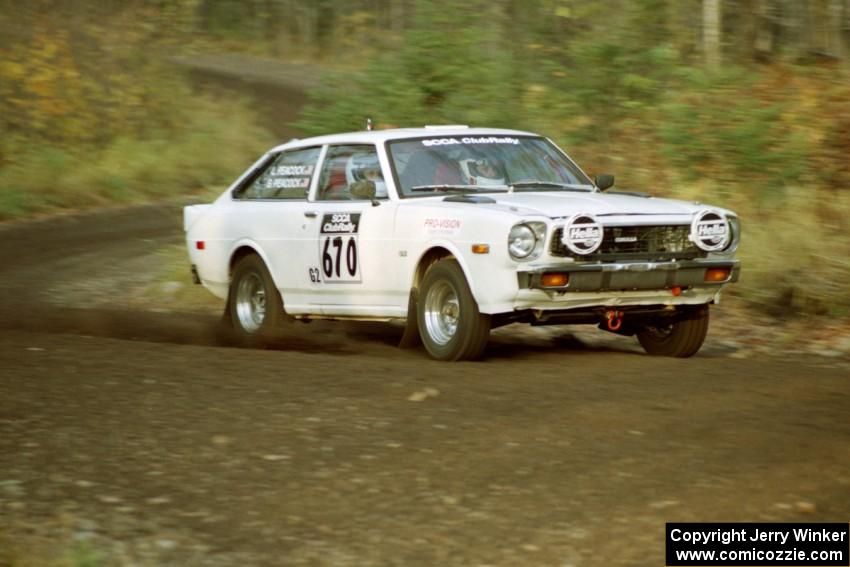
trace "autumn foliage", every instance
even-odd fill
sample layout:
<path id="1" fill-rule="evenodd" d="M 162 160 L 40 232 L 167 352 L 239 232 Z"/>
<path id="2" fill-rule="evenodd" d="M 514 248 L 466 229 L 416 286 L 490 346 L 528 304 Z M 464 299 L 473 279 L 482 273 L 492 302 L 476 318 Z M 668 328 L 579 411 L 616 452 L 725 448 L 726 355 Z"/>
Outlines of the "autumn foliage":
<path id="1" fill-rule="evenodd" d="M 181 70 L 168 59 L 174 52 L 174 39 L 155 26 L 144 25 L 166 16 L 162 11 L 129 6 L 126 10 L 101 15 L 74 16 L 73 10 L 51 12 L 13 7 L 0 22 L 5 30 L 14 22 L 14 34 L 0 38 L 0 180 L 0 219 L 60 208 L 104 204 L 184 194 L 227 179 L 270 140 L 268 134 L 259 131 L 252 114 L 242 101 L 228 101 L 227 112 L 221 113 L 218 101 L 192 91 Z"/>

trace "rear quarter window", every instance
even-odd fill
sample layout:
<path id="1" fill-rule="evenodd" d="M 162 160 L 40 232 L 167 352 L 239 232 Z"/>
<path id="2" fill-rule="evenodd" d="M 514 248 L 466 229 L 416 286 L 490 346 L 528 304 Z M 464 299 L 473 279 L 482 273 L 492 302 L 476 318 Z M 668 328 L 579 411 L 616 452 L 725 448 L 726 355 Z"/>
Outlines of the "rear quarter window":
<path id="1" fill-rule="evenodd" d="M 286 151 L 272 157 L 252 176 L 243 183 L 234 193 L 234 198 L 246 200 L 279 200 L 306 199 L 316 169 L 316 165 L 320 151 L 319 147 Z"/>

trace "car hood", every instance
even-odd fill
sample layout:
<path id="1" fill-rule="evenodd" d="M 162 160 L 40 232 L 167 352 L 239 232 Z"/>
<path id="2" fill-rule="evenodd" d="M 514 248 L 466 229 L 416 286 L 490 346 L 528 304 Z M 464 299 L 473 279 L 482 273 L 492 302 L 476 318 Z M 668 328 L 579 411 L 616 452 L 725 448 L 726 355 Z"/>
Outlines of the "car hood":
<path id="1" fill-rule="evenodd" d="M 641 215 L 690 215 L 707 207 L 698 203 L 625 194 L 601 193 L 556 192 L 551 193 L 517 193 L 489 196 L 496 200 L 495 206 L 501 208 L 506 207 L 520 214 L 540 214 L 552 218 L 568 217 L 580 213 L 587 213 L 598 216 Z"/>

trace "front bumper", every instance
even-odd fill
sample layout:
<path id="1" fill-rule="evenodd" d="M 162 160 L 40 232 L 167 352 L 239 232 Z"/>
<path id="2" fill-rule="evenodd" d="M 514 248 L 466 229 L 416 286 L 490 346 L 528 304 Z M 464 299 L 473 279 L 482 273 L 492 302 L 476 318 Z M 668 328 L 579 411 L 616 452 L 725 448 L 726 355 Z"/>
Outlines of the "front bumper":
<path id="1" fill-rule="evenodd" d="M 701 259 L 695 260 L 656 262 L 618 262 L 587 264 L 562 264 L 538 267 L 532 270 L 517 273 L 520 290 L 541 290 L 560 293 L 580 292 L 658 290 L 678 288 L 686 290 L 690 288 L 710 286 L 718 288 L 724 284 L 738 281 L 740 272 L 740 262 L 736 260 L 718 260 Z M 544 285 L 543 278 L 544 274 L 567 274 L 568 280 L 565 285 Z M 711 269 L 729 269 L 728 278 L 718 281 L 706 281 L 706 272 Z"/>

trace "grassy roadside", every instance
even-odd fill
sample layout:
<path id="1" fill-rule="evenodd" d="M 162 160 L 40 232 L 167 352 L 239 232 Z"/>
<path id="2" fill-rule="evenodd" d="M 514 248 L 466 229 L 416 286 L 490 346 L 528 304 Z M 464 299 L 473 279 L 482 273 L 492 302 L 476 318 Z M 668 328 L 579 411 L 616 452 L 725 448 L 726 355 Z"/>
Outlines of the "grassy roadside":
<path id="1" fill-rule="evenodd" d="M 844 226 L 850 212 L 850 194 L 840 192 L 828 194 L 798 190 L 789 194 L 785 205 L 770 211 L 759 211 L 745 205 L 739 211 L 744 222 L 742 243 L 739 255 L 743 263 L 742 279 L 735 292 L 754 307 L 774 315 L 807 314 L 843 318 L 850 318 L 850 244 Z"/>
<path id="2" fill-rule="evenodd" d="M 155 133 L 142 137 L 120 137 L 101 148 L 70 149 L 46 146 L 29 146 L 20 151 L 13 160 L 0 169 L 0 220 L 30 217 L 36 214 L 120 204 L 133 204 L 173 197 L 181 193 L 200 192 L 213 187 L 219 188 L 233 178 L 264 149 L 271 145 L 271 135 L 257 125 L 255 117 L 245 101 L 219 101 L 207 96 L 198 96 L 187 111 L 179 128 L 173 133 Z"/>
<path id="3" fill-rule="evenodd" d="M 138 291 L 134 300 L 144 307 L 149 308 L 153 306 L 157 309 L 179 311 L 194 311 L 219 314 L 223 309 L 224 302 L 211 294 L 201 286 L 193 284 L 190 277 L 189 262 L 185 245 L 181 244 L 163 246 L 155 253 L 158 267 L 157 272 L 151 282 Z"/>
<path id="4" fill-rule="evenodd" d="M 105 564 L 103 554 L 95 550 L 91 545 L 84 541 L 75 541 L 67 534 L 55 539 L 40 535 L 27 535 L 25 530 L 20 530 L 25 533 L 16 533 L 13 538 L 11 533 L 0 532 L 0 565 L 4 567 L 101 567 Z"/>

